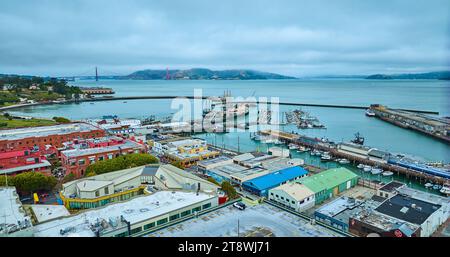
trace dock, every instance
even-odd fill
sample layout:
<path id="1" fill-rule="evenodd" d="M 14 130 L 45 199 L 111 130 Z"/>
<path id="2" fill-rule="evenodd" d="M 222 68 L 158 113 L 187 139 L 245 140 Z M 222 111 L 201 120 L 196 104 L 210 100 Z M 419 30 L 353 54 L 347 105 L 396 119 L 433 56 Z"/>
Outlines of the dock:
<path id="1" fill-rule="evenodd" d="M 376 166 L 381 168 L 386 171 L 390 171 L 398 175 L 401 174 L 405 175 L 408 178 L 414 178 L 422 183 L 429 181 L 440 184 L 448 183 L 448 179 L 442 177 L 436 176 L 410 169 L 386 163 L 378 162 L 370 159 L 348 154 L 338 151 L 335 145 L 327 143 L 322 142 L 322 139 L 309 137 L 302 135 L 284 132 L 273 130 L 265 130 L 263 131 L 259 131 L 260 135 L 275 137 L 286 144 L 290 144 L 290 143 L 303 146 L 308 147 L 312 149 L 329 152 L 331 156 L 348 159 L 354 164 L 361 163 L 365 165 Z"/>
<path id="2" fill-rule="evenodd" d="M 375 117 L 382 120 L 403 128 L 408 129 L 414 130 L 427 135 L 443 141 L 450 145 L 450 137 L 449 133 L 450 129 L 450 119 L 434 117 L 417 113 L 396 109 L 392 109 L 382 105 L 375 104 L 370 106 L 370 110 L 372 110 L 375 115 Z"/>

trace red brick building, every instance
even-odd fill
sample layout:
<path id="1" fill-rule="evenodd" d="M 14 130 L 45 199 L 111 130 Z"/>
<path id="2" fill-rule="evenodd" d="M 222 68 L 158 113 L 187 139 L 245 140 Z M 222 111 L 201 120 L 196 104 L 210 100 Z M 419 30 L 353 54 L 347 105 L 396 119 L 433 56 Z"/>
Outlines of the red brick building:
<path id="1" fill-rule="evenodd" d="M 10 151 L 26 149 L 37 146 L 43 149 L 46 145 L 51 145 L 57 148 L 62 147 L 64 142 L 71 141 L 77 138 L 83 138 L 85 139 L 105 136 L 105 131 L 92 125 L 85 123 L 68 123 L 70 124 L 65 124 L 50 126 L 35 127 L 14 129 L 4 130 L 0 130 L 0 153 Z"/>
<path id="2" fill-rule="evenodd" d="M 61 151 L 61 162 L 65 170 L 66 175 L 73 173 L 78 178 L 84 176 L 86 169 L 89 165 L 99 161 L 116 158 L 121 155 L 136 153 L 145 153 L 147 150 L 146 146 L 140 143 L 134 141 L 113 136 L 114 137 L 107 137 L 95 139 L 77 140 L 72 141 L 65 144 L 66 150 Z"/>
<path id="3" fill-rule="evenodd" d="M 46 175 L 51 175 L 51 165 L 41 151 L 36 151 L 26 149 L 28 150 L 21 150 L 5 152 L 0 153 L 0 174 L 15 175 L 25 172 L 32 171 L 36 172 L 40 172 Z"/>

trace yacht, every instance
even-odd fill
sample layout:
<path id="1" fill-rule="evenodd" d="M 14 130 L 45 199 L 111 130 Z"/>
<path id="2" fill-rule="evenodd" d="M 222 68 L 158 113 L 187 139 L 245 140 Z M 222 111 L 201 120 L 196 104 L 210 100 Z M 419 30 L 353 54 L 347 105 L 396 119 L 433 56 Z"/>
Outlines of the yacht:
<path id="1" fill-rule="evenodd" d="M 383 170 L 378 168 L 372 168 L 371 172 L 373 175 L 377 175 L 383 173 Z"/>
<path id="2" fill-rule="evenodd" d="M 370 172 L 372 169 L 372 167 L 368 165 L 364 165 L 363 171 L 364 170 L 366 172 Z"/>
<path id="3" fill-rule="evenodd" d="M 429 182 L 424 185 L 426 189 L 427 188 L 432 188 L 433 186 L 433 184 Z"/>
<path id="4" fill-rule="evenodd" d="M 386 171 L 381 174 L 384 176 L 392 176 L 393 174 L 394 173 L 390 171 Z"/>
<path id="5" fill-rule="evenodd" d="M 344 158 L 342 159 L 340 159 L 339 162 L 341 164 L 349 164 L 350 162 L 350 161 Z"/>
<path id="6" fill-rule="evenodd" d="M 325 154 L 325 153 L 321 156 L 321 160 L 324 161 L 328 161 L 332 160 L 332 158 L 329 154 Z"/>
<path id="7" fill-rule="evenodd" d="M 357 165 L 357 168 L 360 169 L 364 169 L 365 165 L 361 163 Z"/>
<path id="8" fill-rule="evenodd" d="M 291 150 L 298 149 L 300 148 L 296 145 L 291 143 L 288 145 L 288 148 Z"/>

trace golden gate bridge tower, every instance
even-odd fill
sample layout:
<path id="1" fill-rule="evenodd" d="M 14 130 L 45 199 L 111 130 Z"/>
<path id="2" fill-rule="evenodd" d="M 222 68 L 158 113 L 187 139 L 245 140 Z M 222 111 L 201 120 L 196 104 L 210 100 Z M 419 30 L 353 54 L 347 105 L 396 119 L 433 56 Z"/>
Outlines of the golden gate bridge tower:
<path id="1" fill-rule="evenodd" d="M 166 71 L 166 80 L 170 80 L 171 79 L 170 76 L 169 69 L 167 66 Z"/>

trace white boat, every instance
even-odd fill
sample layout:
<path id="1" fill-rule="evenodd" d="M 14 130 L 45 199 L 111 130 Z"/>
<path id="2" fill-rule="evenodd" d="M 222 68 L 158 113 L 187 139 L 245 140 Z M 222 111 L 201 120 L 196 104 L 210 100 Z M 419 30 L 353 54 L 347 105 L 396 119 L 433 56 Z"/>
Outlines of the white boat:
<path id="1" fill-rule="evenodd" d="M 378 168 L 372 168 L 371 172 L 373 175 L 377 175 L 383 173 L 383 170 Z"/>
<path id="2" fill-rule="evenodd" d="M 357 167 L 359 169 L 364 169 L 365 165 L 363 164 L 358 164 Z"/>
<path id="3" fill-rule="evenodd" d="M 291 144 L 288 145 L 288 148 L 291 150 L 298 149 L 300 148 L 296 145 L 291 143 Z"/>
<path id="4" fill-rule="evenodd" d="M 308 149 L 303 146 L 299 146 L 298 148 L 297 146 L 297 152 L 301 153 L 302 152 L 306 152 L 307 150 Z"/>
<path id="5" fill-rule="evenodd" d="M 439 190 L 443 187 L 437 184 L 436 184 L 434 185 L 433 186 L 433 190 Z"/>
<path id="6" fill-rule="evenodd" d="M 370 172 L 372 169 L 372 167 L 368 165 L 364 165 L 363 171 L 368 172 Z"/>
<path id="7" fill-rule="evenodd" d="M 340 159 L 339 162 L 341 164 L 348 164 L 351 162 L 349 160 L 345 159 Z"/>
<path id="8" fill-rule="evenodd" d="M 390 171 L 386 171 L 381 174 L 384 176 L 392 176 L 394 173 Z"/>
<path id="9" fill-rule="evenodd" d="M 375 114 L 372 110 L 368 109 L 367 109 L 365 113 L 367 115 L 365 116 L 374 117 L 375 115 Z"/>
<path id="10" fill-rule="evenodd" d="M 444 184 L 440 190 L 440 193 L 447 195 L 445 196 L 450 196 L 450 184 Z"/>
<path id="11" fill-rule="evenodd" d="M 331 156 L 327 154 L 323 154 L 321 157 L 321 160 L 324 161 L 328 161 L 332 160 L 332 157 Z"/>
<path id="12" fill-rule="evenodd" d="M 428 182 L 427 184 L 426 182 L 425 186 L 424 184 L 425 188 L 432 188 L 433 186 L 433 184 Z"/>
<path id="13" fill-rule="evenodd" d="M 320 151 L 316 150 L 313 150 L 313 152 L 312 150 L 310 154 L 313 156 L 320 156 L 321 155 Z"/>

